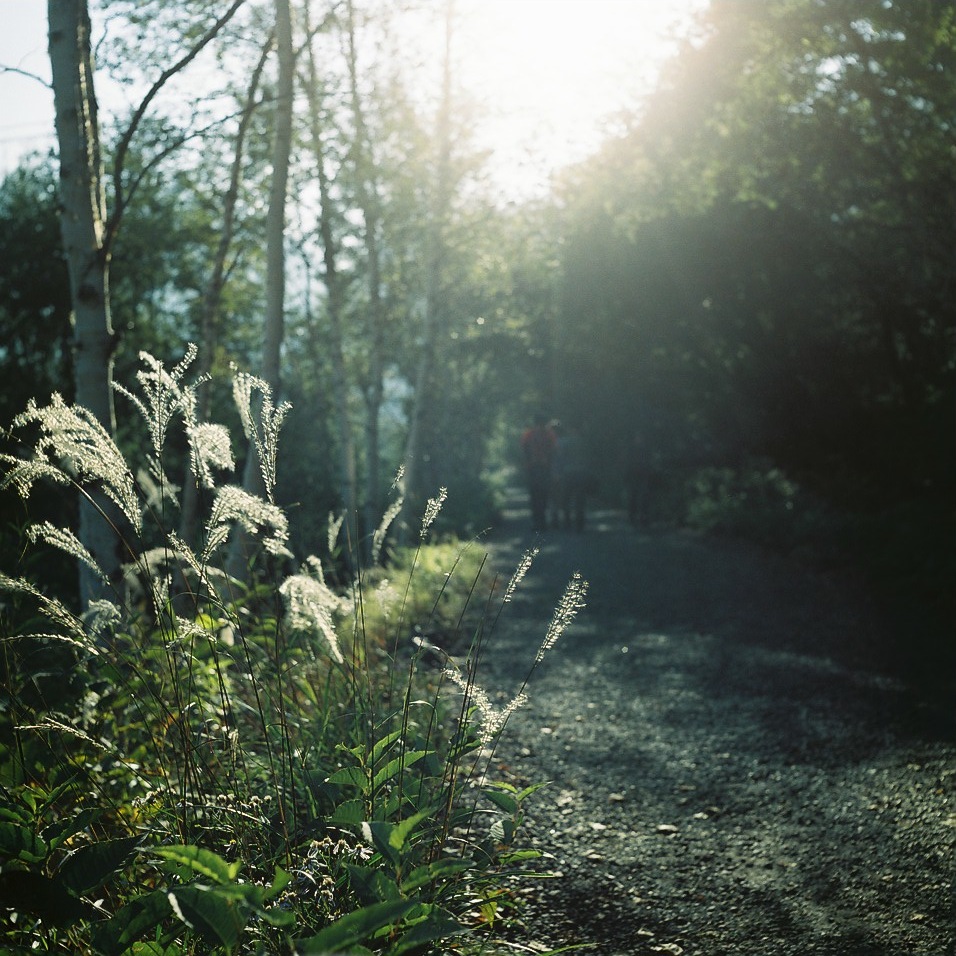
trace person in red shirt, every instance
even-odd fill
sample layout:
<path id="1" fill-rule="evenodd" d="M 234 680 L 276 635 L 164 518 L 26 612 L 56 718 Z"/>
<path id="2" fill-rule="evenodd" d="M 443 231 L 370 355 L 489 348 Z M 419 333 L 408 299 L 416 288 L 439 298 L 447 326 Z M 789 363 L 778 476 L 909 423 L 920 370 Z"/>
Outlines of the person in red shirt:
<path id="1" fill-rule="evenodd" d="M 553 430 L 548 426 L 546 417 L 539 412 L 534 418 L 532 425 L 524 431 L 520 440 L 526 480 L 529 492 L 533 531 L 544 531 L 546 527 L 546 516 L 551 483 L 551 473 L 556 441 L 556 436 Z"/>

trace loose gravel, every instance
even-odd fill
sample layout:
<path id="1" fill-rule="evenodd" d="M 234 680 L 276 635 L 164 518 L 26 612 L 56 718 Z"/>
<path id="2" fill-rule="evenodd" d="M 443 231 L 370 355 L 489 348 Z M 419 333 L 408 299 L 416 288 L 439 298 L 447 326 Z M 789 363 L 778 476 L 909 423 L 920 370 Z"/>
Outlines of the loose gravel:
<path id="1" fill-rule="evenodd" d="M 525 530 L 525 515 L 514 509 L 491 539 L 493 559 L 506 576 L 529 546 L 542 549 L 486 648 L 484 683 L 507 701 L 542 639 L 553 609 L 574 570 L 589 580 L 588 605 L 531 678 L 529 705 L 514 714 L 496 756 L 496 772 L 517 782 L 550 782 L 530 803 L 525 840 L 543 852 L 542 870 L 553 874 L 519 890 L 522 929 L 514 939 L 528 953 L 584 943 L 589 953 L 615 955 L 660 953 L 753 956 L 954 956 L 956 952 L 956 724 L 946 696 L 928 697 L 893 673 L 889 641 L 874 606 L 851 576 L 815 571 L 746 543 L 709 540 L 681 532 L 631 529 L 613 512 L 597 513 L 584 533 L 553 531 L 537 537 Z"/>

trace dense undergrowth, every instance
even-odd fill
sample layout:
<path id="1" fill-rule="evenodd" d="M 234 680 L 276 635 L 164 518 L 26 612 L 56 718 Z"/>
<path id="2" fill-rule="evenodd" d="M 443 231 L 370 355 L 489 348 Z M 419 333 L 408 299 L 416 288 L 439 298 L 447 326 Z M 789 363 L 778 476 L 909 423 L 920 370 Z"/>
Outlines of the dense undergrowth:
<path id="1" fill-rule="evenodd" d="M 429 529 L 444 500 L 444 489 L 428 503 L 415 547 L 389 549 L 386 520 L 369 545 L 352 555 L 354 571 L 337 583 L 327 576 L 344 536 L 341 521 L 330 520 L 327 561 L 312 557 L 297 567 L 287 549 L 288 525 L 273 497 L 276 444 L 285 409 L 274 407 L 264 382 L 237 373 L 234 394 L 247 437 L 260 462 L 265 493 L 258 498 L 214 478 L 233 464 L 228 432 L 193 418 L 195 386 L 183 382 L 189 359 L 170 371 L 145 354 L 137 392 L 120 391 L 142 415 L 153 447 L 147 473 L 134 476 L 113 442 L 91 417 L 58 401 L 28 408 L 13 427 L 33 444 L 31 457 L 5 457 L 5 482 L 26 496 L 38 480 L 51 480 L 97 496 L 127 550 L 124 578 L 99 580 L 100 594 L 77 612 L 23 579 L 3 575 L 0 741 L 0 945 L 8 952 L 135 954 L 487 952 L 513 914 L 512 880 L 536 854 L 519 846 L 524 802 L 534 791 L 489 776 L 495 742 L 524 693 L 497 707 L 477 680 L 481 654 L 533 555 L 504 584 L 486 569 L 482 550 L 456 541 L 428 543 Z M 209 504 L 201 539 L 192 547 L 172 530 L 178 517 L 162 457 L 169 430 L 178 419 L 185 426 L 193 467 Z M 582 605 L 586 586 L 576 575 L 559 603 L 528 676 Z M 37 543 L 67 552 L 98 575 L 97 561 L 70 532 L 41 522 L 28 533 Z M 241 577 L 224 573 L 238 527 L 247 552 Z"/>

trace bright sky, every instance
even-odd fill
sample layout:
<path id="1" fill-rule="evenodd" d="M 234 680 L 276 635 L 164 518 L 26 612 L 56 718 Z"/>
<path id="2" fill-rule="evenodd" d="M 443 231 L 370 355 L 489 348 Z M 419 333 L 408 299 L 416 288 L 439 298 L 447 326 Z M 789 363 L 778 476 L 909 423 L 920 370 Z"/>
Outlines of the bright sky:
<path id="1" fill-rule="evenodd" d="M 461 77 L 463 84 L 488 105 L 489 114 L 481 129 L 480 143 L 493 151 L 494 176 L 503 190 L 521 196 L 544 191 L 553 168 L 581 159 L 601 141 L 608 116 L 632 103 L 652 88 L 660 65 L 674 49 L 669 40 L 671 30 L 687 24 L 693 12 L 706 4 L 707 0 L 456 0 L 461 19 L 461 34 L 455 48 L 462 54 Z M 26 151 L 47 149 L 52 143 L 52 93 L 39 82 L 14 72 L 0 73 L 0 175 L 9 171 Z M 48 77 L 45 0 L 0 0 L 0 65 Z"/>

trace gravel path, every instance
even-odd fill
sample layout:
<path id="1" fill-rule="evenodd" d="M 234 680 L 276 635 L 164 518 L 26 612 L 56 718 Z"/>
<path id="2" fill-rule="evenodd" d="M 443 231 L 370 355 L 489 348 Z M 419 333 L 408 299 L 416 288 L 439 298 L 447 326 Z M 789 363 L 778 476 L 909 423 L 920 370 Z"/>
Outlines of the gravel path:
<path id="1" fill-rule="evenodd" d="M 580 570 L 591 586 L 587 606 L 531 680 L 531 703 L 514 715 L 498 753 L 499 771 L 529 782 L 551 781 L 531 802 L 527 837 L 540 848 L 555 879 L 538 881 L 525 896 L 523 944 L 535 953 L 561 945 L 590 943 L 589 953 L 799 956 L 955 956 L 956 742 L 952 710 L 912 693 L 888 669 L 879 620 L 851 582 L 813 572 L 745 543 L 708 540 L 681 533 L 631 530 L 612 512 L 596 514 L 583 534 L 555 531 L 534 539 L 521 512 L 513 508 L 491 540 L 495 561 L 506 576 L 525 550 L 536 543 L 542 550 L 487 650 L 485 684 L 509 692 L 533 656 L 571 572 Z"/>

